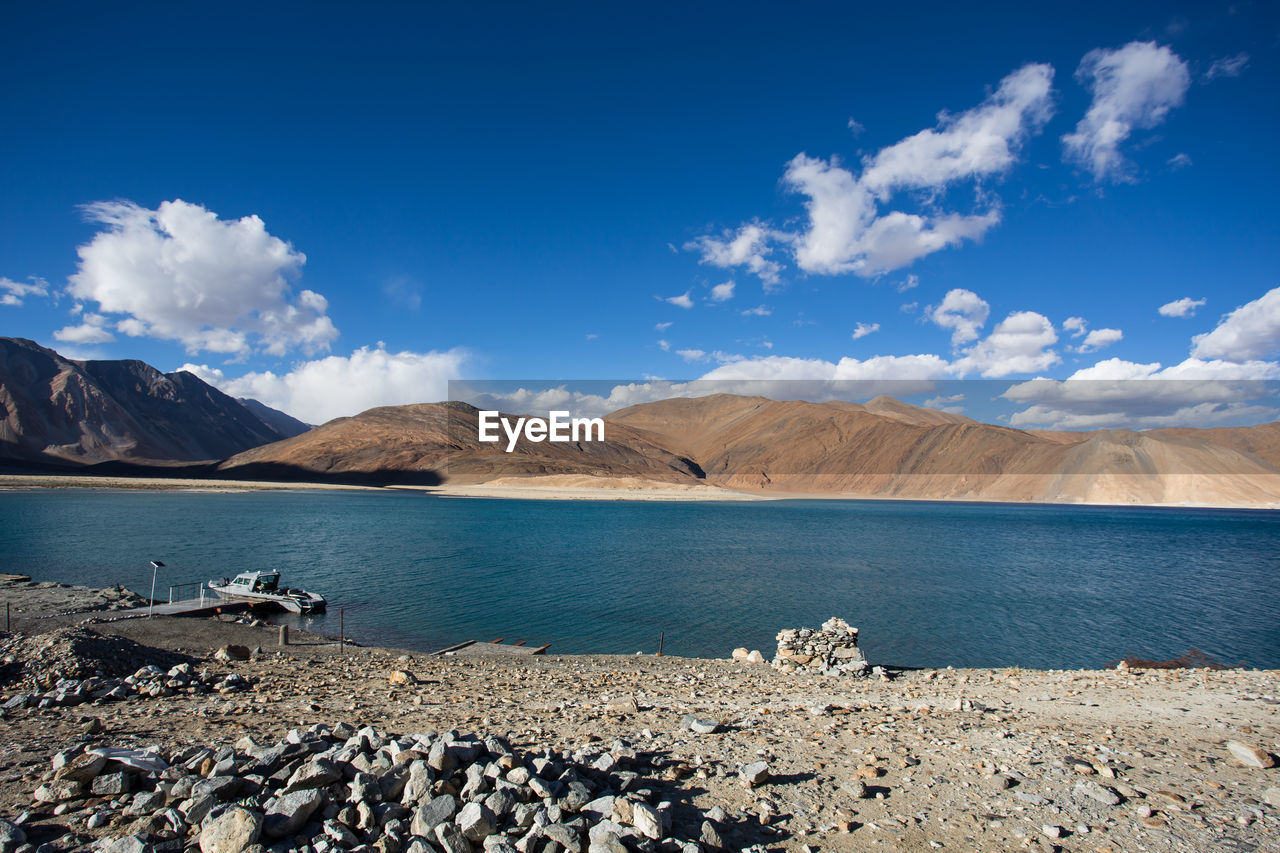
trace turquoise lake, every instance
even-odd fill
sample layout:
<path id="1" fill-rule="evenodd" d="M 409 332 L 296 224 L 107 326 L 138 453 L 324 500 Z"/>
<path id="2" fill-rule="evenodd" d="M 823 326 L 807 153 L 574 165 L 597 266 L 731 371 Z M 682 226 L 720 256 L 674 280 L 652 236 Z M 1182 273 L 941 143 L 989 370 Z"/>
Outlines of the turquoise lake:
<path id="1" fill-rule="evenodd" d="M 157 492 L 68 489 L 0 491 L 0 564 L 39 579 L 150 591 L 152 558 L 164 561 L 156 597 L 166 597 L 168 585 L 234 574 L 247 568 L 277 567 L 285 584 L 318 590 L 330 600 L 330 611 L 316 618 L 282 617 L 315 632 L 337 635 L 340 608 L 350 637 L 367 644 L 431 651 L 468 639 L 523 639 L 565 653 L 655 652 L 661 632 L 668 654 L 724 657 L 737 645 L 772 653 L 777 630 L 842 616 L 859 629 L 870 662 L 906 666 L 1101 667 L 1130 655 L 1164 660 L 1198 647 L 1221 661 L 1263 668 L 1280 668 L 1280 512 L 860 501 L 779 501 L 752 503 L 664 503 L 447 499 L 406 492 Z"/>

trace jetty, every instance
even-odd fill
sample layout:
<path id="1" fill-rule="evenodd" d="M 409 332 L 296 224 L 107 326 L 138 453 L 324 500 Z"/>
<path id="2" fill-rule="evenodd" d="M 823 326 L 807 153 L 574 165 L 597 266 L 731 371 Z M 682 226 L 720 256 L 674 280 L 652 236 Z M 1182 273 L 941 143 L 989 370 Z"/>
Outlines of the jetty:
<path id="1" fill-rule="evenodd" d="M 203 616 L 244 611 L 250 609 L 250 603 L 243 601 L 235 601 L 205 596 L 207 597 L 160 603 L 118 611 L 110 611 L 110 616 L 94 615 L 95 621 L 115 621 L 153 616 Z"/>
<path id="2" fill-rule="evenodd" d="M 505 644 L 503 636 L 488 642 L 469 640 L 432 653 L 437 656 L 516 657 L 537 655 L 544 654 L 551 644 L 547 643 L 537 647 L 529 646 L 522 640 L 513 644 Z"/>

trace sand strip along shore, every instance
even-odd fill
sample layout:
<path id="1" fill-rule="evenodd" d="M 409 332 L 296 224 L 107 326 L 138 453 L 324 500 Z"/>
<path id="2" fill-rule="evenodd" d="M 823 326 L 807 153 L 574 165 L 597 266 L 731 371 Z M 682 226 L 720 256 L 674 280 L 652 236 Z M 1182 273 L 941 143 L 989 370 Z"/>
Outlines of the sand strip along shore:
<path id="1" fill-rule="evenodd" d="M 625 802 L 610 816 L 575 813 L 566 793 L 534 797 L 546 823 L 553 817 L 587 849 L 589 829 L 615 817 L 623 849 L 696 849 L 644 839 L 634 823 L 637 802 L 673 820 L 662 832 L 698 848 L 812 850 L 1280 850 L 1280 769 L 1262 767 L 1280 747 L 1280 672 L 1233 670 L 1058 671 L 943 669 L 900 672 L 890 681 L 785 675 L 764 665 L 654 656 L 557 656 L 492 659 L 438 657 L 378 648 L 341 648 L 329 639 L 299 635 L 294 645 L 278 647 L 276 626 L 239 619 L 158 619 L 78 625 L 121 603 L 119 593 L 4 580 L 0 593 L 14 608 L 14 635 L 6 636 L 0 755 L 0 815 L 20 826 L 30 843 L 80 850 L 102 838 L 143 840 L 193 849 L 203 828 L 193 821 L 210 802 L 191 803 L 191 782 L 174 781 L 168 796 L 154 794 L 166 779 L 135 778 L 135 794 L 94 794 L 85 786 L 59 801 L 51 762 L 62 749 L 152 747 L 172 761 L 199 747 L 270 746 L 292 731 L 302 740 L 347 724 L 389 734 L 468 732 L 504 737 L 533 772 L 564 772 L 576 756 L 612 769 L 581 771 L 594 787 L 612 785 Z M 128 665 L 150 656 L 165 666 L 178 655 L 228 692 L 187 692 L 38 707 L 51 689 L 36 686 L 72 649 L 92 664 L 95 646 L 137 648 Z M 316 849 L 405 849 L 413 840 L 407 824 L 348 828 L 354 769 L 347 766 L 316 795 L 324 802 L 299 831 L 328 839 Z M 492 849 L 554 849 L 506 820 Z M 433 779 L 434 790 L 461 800 L 482 796 L 458 780 Z M 212 652 L 230 643 L 249 649 L 249 660 L 218 662 Z M 169 775 L 217 771 L 216 750 L 208 762 Z M 236 796 L 265 814 L 264 794 Z M 227 769 L 249 760 L 230 748 Z"/>

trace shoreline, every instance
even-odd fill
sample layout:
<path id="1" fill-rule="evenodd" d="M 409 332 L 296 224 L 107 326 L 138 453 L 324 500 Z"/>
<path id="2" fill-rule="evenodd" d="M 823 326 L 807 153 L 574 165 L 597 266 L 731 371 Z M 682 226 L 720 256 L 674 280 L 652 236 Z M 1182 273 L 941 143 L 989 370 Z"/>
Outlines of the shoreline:
<path id="1" fill-rule="evenodd" d="M 1280 512 L 1280 504 L 1176 502 L 1164 503 L 1085 501 L 1038 501 L 991 498 L 906 497 L 844 493 L 750 492 L 711 485 L 668 484 L 655 481 L 634 481 L 630 478 L 611 478 L 612 485 L 521 484 L 510 478 L 475 484 L 407 485 L 370 485 L 300 481 L 263 481 L 181 478 L 102 476 L 87 474 L 0 474 L 0 492 L 76 489 L 229 493 L 263 491 L 324 491 L 411 492 L 438 498 L 532 500 L 697 502 L 747 503 L 807 500 L 1060 507 L 1215 510 Z M 565 475 L 526 478 L 531 480 L 558 479 Z"/>
<path id="2" fill-rule="evenodd" d="M 83 616 L 109 616 L 109 609 L 66 613 L 67 605 L 121 607 L 136 603 L 134 594 L 0 579 L 0 598 L 23 601 L 14 614 L 33 638 L 8 652 L 27 674 L 0 684 L 0 711 L 10 735 L 0 746 L 0 815 L 11 820 L 25 810 L 27 835 L 66 851 L 93 841 L 157 831 L 126 802 L 93 797 L 32 804 L 32 791 L 48 781 L 51 758 L 66 744 L 152 749 L 176 756 L 198 744 L 216 750 L 250 737 L 257 745 L 275 743 L 291 729 L 348 724 L 390 733 L 461 731 L 500 735 L 528 755 L 615 754 L 645 779 L 638 796 L 677 815 L 672 834 L 695 839 L 709 814 L 726 849 L 853 851 L 1011 850 L 1072 851 L 1159 849 L 1188 853 L 1238 844 L 1242 849 L 1273 849 L 1280 840 L 1280 769 L 1242 765 L 1232 741 L 1267 755 L 1280 749 L 1280 670 L 1124 670 L 928 669 L 901 671 L 890 680 L 781 673 L 768 666 L 716 659 L 632 655 L 444 656 L 369 646 L 339 648 L 337 642 L 298 631 L 289 646 L 278 646 L 276 626 L 234 617 L 136 619 L 78 626 Z M 234 672 L 247 686 L 227 693 L 183 693 L 40 708 L 12 704 L 44 669 L 70 660 L 110 668 L 121 648 L 166 664 L 180 656 L 214 680 Z M 244 647 L 247 660 L 219 661 L 213 650 L 232 643 Z M 746 785 L 745 767 L 764 761 L 764 778 Z M 341 780 L 329 794 L 340 801 L 347 788 Z M 95 643 L 114 651 L 96 658 Z M 173 799 L 168 808 L 194 807 Z"/>

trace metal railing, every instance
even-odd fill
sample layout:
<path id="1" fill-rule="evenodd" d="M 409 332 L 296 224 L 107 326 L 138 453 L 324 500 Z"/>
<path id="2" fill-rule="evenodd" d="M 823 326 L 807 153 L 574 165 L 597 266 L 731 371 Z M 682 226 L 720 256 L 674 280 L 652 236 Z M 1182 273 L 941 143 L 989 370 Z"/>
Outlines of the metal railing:
<path id="1" fill-rule="evenodd" d="M 202 604 L 206 596 L 206 589 L 203 581 L 198 581 L 169 586 L 169 603 L 171 604 L 176 602 L 199 598 Z"/>

